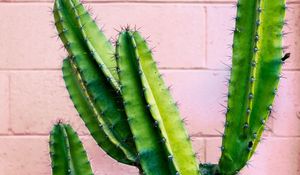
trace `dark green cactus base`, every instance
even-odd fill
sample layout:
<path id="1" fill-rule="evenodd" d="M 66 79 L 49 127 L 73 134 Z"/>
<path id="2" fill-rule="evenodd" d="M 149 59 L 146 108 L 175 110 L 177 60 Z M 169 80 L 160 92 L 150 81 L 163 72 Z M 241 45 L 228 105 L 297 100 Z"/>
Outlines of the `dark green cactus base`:
<path id="1" fill-rule="evenodd" d="M 217 164 L 200 164 L 199 168 L 200 166 L 201 175 L 221 175 L 220 171 L 219 173 L 219 168 Z"/>

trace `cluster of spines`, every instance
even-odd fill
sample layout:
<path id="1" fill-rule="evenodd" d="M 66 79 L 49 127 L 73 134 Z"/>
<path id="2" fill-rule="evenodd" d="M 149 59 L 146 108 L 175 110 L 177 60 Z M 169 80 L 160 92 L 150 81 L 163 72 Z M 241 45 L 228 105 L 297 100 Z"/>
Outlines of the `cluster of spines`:
<path id="1" fill-rule="evenodd" d="M 79 103 L 77 99 L 84 99 L 88 108 L 81 108 L 81 117 L 85 122 L 98 120 L 96 122 L 100 124 L 96 130 L 100 130 L 105 134 L 105 138 L 109 139 L 111 143 L 115 143 L 112 146 L 105 144 L 110 142 L 101 140 L 100 136 L 95 133 L 95 128 L 90 128 L 91 124 L 85 123 L 99 145 L 110 155 L 115 155 L 114 158 L 121 162 L 129 164 L 135 164 L 136 151 L 134 142 L 132 140 L 132 135 L 128 124 L 126 120 L 126 114 L 120 101 L 122 97 L 120 96 L 116 79 L 112 72 L 110 72 L 106 65 L 111 65 L 112 63 L 107 64 L 108 60 L 113 62 L 111 59 L 111 46 L 104 47 L 103 45 L 109 45 L 107 40 L 95 26 L 88 26 L 92 29 L 86 30 L 82 29 L 89 24 L 93 24 L 93 22 L 83 7 L 78 1 L 66 0 L 68 1 L 58 0 L 55 3 L 54 10 L 55 24 L 66 49 L 70 55 L 64 63 L 72 66 L 67 71 L 72 73 L 73 79 L 69 78 L 70 82 L 65 84 L 69 87 L 73 86 L 74 92 L 69 91 L 74 104 Z M 92 44 L 87 37 L 92 38 L 96 33 L 100 33 L 100 37 L 96 37 L 99 44 L 103 43 L 101 46 L 102 51 L 99 55 L 95 50 L 91 50 Z M 121 153 L 118 157 L 116 153 L 121 151 L 122 150 L 123 154 Z M 104 63 L 99 64 L 101 58 Z M 126 160 L 122 155 L 126 154 Z M 89 17 L 88 19 L 83 19 L 83 17 Z M 87 24 L 82 26 L 81 23 Z M 65 76 L 66 81 L 67 76 Z"/>
<path id="2" fill-rule="evenodd" d="M 142 107 L 148 115 L 143 117 L 149 117 L 153 124 L 154 129 L 158 131 L 163 148 L 165 151 L 165 157 L 167 157 L 170 163 L 169 164 L 172 174 L 200 174 L 195 154 L 192 148 L 188 134 L 184 128 L 182 120 L 179 115 L 178 108 L 172 99 L 168 89 L 161 78 L 156 65 L 152 58 L 151 52 L 146 43 L 145 39 L 142 38 L 137 31 L 131 31 L 127 28 L 120 33 L 119 39 L 116 44 L 117 50 L 117 61 L 118 63 L 122 94 L 124 97 L 125 108 L 127 112 L 128 117 L 130 117 L 135 107 L 131 106 L 133 102 L 131 92 L 133 88 L 137 88 L 137 91 L 144 95 L 138 97 L 143 103 L 144 107 Z M 135 71 L 135 76 L 133 73 L 130 77 L 126 71 L 127 70 Z M 137 130 L 137 134 L 133 133 L 134 137 L 142 131 Z M 133 126 L 132 130 L 138 129 Z M 139 147 L 137 144 L 137 148 L 139 152 Z M 134 121 L 130 121 L 132 125 Z M 131 59 L 131 62 L 127 61 Z M 133 118 L 132 120 L 137 120 Z"/>
<path id="3" fill-rule="evenodd" d="M 269 0 L 256 0 L 252 1 L 242 0 L 238 0 L 237 7 L 236 27 L 234 31 L 233 58 L 232 63 L 231 76 L 229 88 L 228 103 L 225 126 L 225 132 L 223 136 L 223 141 L 221 149 L 222 155 L 219 164 L 221 173 L 226 174 L 234 174 L 243 168 L 254 152 L 259 141 L 267 119 L 272 109 L 272 105 L 277 89 L 282 60 L 282 48 L 281 44 L 282 32 L 282 28 L 284 24 L 285 1 L 281 0 L 276 2 Z"/>
<path id="4" fill-rule="evenodd" d="M 63 124 L 59 121 L 53 128 L 50 135 L 50 139 L 49 143 L 51 159 L 52 173 L 54 175 L 69 175 L 78 174 L 93 175 L 91 168 L 90 163 L 88 159 L 84 148 L 78 136 L 71 127 L 70 125 Z"/>

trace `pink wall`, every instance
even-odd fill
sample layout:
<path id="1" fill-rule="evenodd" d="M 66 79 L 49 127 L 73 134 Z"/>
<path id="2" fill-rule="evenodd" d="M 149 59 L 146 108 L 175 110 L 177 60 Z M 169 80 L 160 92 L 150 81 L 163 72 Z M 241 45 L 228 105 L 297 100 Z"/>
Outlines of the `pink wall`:
<path id="1" fill-rule="evenodd" d="M 88 134 L 72 105 L 65 88 L 60 69 L 63 57 L 67 54 L 60 48 L 61 42 L 51 37 L 55 35 L 55 29 L 51 24 L 52 16 L 49 10 L 53 3 L 46 0 L 20 0 L 6 1 L 0 0 L 0 124 L 0 175 L 50 175 L 50 164 L 48 156 L 48 134 L 53 123 L 59 119 L 63 119 L 72 124 L 82 136 L 97 175 L 136 175 L 136 169 L 119 164 L 107 157 L 95 144 Z M 172 91 L 175 97 L 180 103 L 182 115 L 187 118 L 187 126 L 193 138 L 195 148 L 199 154 L 199 160 L 204 161 L 217 162 L 220 154 L 219 148 L 221 140 L 218 131 L 223 131 L 222 123 L 224 119 L 221 104 L 226 100 L 223 96 L 226 92 L 225 79 L 229 74 L 224 63 L 229 63 L 230 50 L 228 46 L 232 41 L 232 36 L 230 32 L 234 25 L 232 19 L 235 13 L 232 1 L 224 0 L 146 0 L 142 1 L 136 0 L 129 1 L 115 0 L 96 1 L 87 4 L 98 17 L 100 23 L 105 25 L 105 29 L 108 36 L 115 36 L 116 32 L 112 29 L 121 25 L 136 24 L 145 36 L 151 35 L 151 45 L 156 47 L 155 57 L 160 62 L 160 66 L 168 84 L 172 85 Z M 249 166 L 240 174 L 247 175 L 300 175 L 300 64 L 299 57 L 300 25 L 300 0 L 290 0 L 288 15 L 289 25 L 285 30 L 292 33 L 285 38 L 285 45 L 290 46 L 288 50 L 293 55 L 285 66 L 283 74 L 288 78 L 282 80 L 276 101 L 274 118 L 270 119 L 268 131 L 264 135 L 265 139 L 258 148 L 258 154 L 251 160 Z"/>

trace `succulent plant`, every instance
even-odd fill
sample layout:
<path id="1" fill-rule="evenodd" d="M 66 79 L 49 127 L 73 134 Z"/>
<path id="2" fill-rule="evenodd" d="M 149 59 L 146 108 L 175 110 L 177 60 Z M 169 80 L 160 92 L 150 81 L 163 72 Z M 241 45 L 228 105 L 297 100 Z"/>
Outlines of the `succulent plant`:
<path id="1" fill-rule="evenodd" d="M 282 29 L 285 23 L 284 19 L 286 6 L 285 1 L 281 0 L 274 1 L 270 0 L 239 0 L 237 6 L 236 26 L 234 30 L 234 41 L 232 46 L 233 50 L 231 77 L 229 82 L 228 105 L 226 116 L 225 131 L 223 136 L 222 151 L 222 155 L 219 164 L 220 170 L 222 174 L 232 174 L 240 170 L 252 156 L 259 142 L 267 120 L 273 108 L 272 106 L 274 98 L 277 92 L 277 87 L 279 82 L 281 69 L 283 62 L 282 57 L 283 53 L 282 40 Z"/>
<path id="2" fill-rule="evenodd" d="M 77 0 L 55 0 L 53 12 L 58 33 L 69 55 L 64 61 L 62 70 L 65 83 L 75 107 L 86 126 L 97 143 L 107 154 L 119 162 L 137 167 L 141 174 L 152 175 L 188 175 L 211 174 L 232 175 L 238 173 L 247 163 L 254 153 L 262 135 L 267 120 L 272 110 L 272 104 L 276 94 L 282 65 L 289 55 L 283 57 L 282 36 L 283 38 L 282 28 L 285 23 L 284 19 L 286 6 L 284 0 L 238 0 L 237 7 L 236 26 L 233 31 L 234 35 L 231 77 L 229 81 L 228 104 L 226 115 L 225 130 L 221 147 L 222 155 L 218 164 L 199 164 L 191 145 L 191 141 L 179 112 L 178 108 L 162 78 L 145 39 L 135 30 L 125 27 L 120 31 L 114 48 L 104 35 L 81 3 Z M 62 142 L 60 149 L 65 150 L 65 154 L 57 154 L 65 158 L 55 158 L 54 147 L 51 143 L 52 165 L 57 169 L 57 160 L 62 159 L 67 160 L 71 147 L 63 143 L 67 141 L 74 143 L 78 143 L 78 151 L 82 153 L 82 147 L 79 141 L 73 142 L 66 139 L 64 130 L 70 130 L 69 126 L 58 124 L 54 128 L 50 143 Z M 53 169 L 54 175 L 57 170 Z"/>

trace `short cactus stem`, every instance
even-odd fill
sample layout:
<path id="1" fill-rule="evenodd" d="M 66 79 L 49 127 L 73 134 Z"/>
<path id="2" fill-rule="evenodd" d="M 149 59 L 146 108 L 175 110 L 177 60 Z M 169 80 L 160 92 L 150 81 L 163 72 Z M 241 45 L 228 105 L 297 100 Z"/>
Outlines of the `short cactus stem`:
<path id="1" fill-rule="evenodd" d="M 53 127 L 50 135 L 50 139 L 49 143 L 51 159 L 52 170 L 52 174 L 55 175 L 78 174 L 93 175 L 90 164 L 85 151 L 81 142 L 78 136 L 75 132 L 70 125 L 64 124 L 60 122 Z"/>

